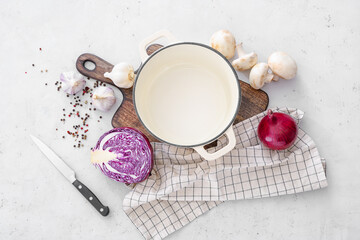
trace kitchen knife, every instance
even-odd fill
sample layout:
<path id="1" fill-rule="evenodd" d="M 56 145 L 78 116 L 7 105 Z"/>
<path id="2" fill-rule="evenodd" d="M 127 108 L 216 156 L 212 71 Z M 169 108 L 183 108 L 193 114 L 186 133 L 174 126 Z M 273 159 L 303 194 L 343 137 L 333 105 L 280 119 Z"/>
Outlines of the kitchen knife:
<path id="1" fill-rule="evenodd" d="M 107 216 L 109 213 L 109 209 L 108 207 L 103 205 L 95 195 L 82 183 L 78 180 L 77 180 L 75 176 L 75 172 L 61 159 L 46 145 L 40 140 L 34 136 L 30 135 L 32 139 L 44 154 L 60 172 L 64 175 L 67 180 L 75 186 L 78 190 L 96 209 L 102 216 Z"/>

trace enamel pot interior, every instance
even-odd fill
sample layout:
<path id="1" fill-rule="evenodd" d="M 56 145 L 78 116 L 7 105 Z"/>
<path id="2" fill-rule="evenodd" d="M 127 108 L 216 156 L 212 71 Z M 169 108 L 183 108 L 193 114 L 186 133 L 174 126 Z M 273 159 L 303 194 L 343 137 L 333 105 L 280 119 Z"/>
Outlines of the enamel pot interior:
<path id="1" fill-rule="evenodd" d="M 192 147 L 206 144 L 213 141 L 223 134 L 232 124 L 236 116 L 240 103 L 240 89 L 236 73 L 229 62 L 219 53 L 206 45 L 195 43 L 179 43 L 170 45 L 159 50 L 148 58 L 139 70 L 135 81 L 133 98 L 136 111 L 140 120 L 148 131 L 160 140 L 177 146 Z"/>

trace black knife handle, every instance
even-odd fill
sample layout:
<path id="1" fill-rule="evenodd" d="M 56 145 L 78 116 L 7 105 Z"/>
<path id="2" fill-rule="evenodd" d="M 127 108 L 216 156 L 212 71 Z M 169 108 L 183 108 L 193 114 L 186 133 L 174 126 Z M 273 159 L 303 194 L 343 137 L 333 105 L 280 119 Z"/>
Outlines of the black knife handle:
<path id="1" fill-rule="evenodd" d="M 107 216 L 109 213 L 109 209 L 108 207 L 103 205 L 97 197 L 93 194 L 89 188 L 88 188 L 82 183 L 78 180 L 76 180 L 72 183 L 79 191 L 96 209 L 102 216 Z"/>

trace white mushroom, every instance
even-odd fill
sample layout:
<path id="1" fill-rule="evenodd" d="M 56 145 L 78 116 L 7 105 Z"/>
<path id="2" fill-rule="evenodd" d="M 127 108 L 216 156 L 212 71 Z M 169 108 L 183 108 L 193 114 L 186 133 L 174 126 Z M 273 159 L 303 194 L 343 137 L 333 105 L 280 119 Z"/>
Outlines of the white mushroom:
<path id="1" fill-rule="evenodd" d="M 240 71 L 244 71 L 249 69 L 254 66 L 257 62 L 258 58 L 256 53 L 253 52 L 249 53 L 245 53 L 244 49 L 243 51 L 242 43 L 241 43 L 237 45 L 236 48 L 238 54 L 238 58 L 232 61 L 232 65 L 236 70 Z"/>
<path id="2" fill-rule="evenodd" d="M 268 59 L 268 64 L 274 75 L 273 81 L 277 81 L 280 77 L 281 78 L 288 80 L 293 78 L 296 76 L 297 68 L 296 62 L 287 54 L 279 51 L 280 52 L 275 52 L 270 55 Z"/>
<path id="3" fill-rule="evenodd" d="M 227 30 L 220 30 L 213 34 L 210 41 L 211 47 L 215 49 L 225 56 L 227 59 L 231 59 L 235 54 L 235 48 L 236 42 L 234 36 Z"/>
<path id="4" fill-rule="evenodd" d="M 255 89 L 259 89 L 264 86 L 265 83 L 269 83 L 273 79 L 274 75 L 270 73 L 269 72 L 269 68 L 268 64 L 264 63 L 258 63 L 251 69 L 249 77 L 249 81 L 252 88 L 253 87 Z"/>
<path id="5" fill-rule="evenodd" d="M 121 88 L 129 88 L 133 86 L 135 76 L 133 67 L 130 64 L 123 62 L 120 63 L 115 65 L 111 72 L 105 72 L 104 77 L 111 79 L 114 83 L 117 86 Z"/>

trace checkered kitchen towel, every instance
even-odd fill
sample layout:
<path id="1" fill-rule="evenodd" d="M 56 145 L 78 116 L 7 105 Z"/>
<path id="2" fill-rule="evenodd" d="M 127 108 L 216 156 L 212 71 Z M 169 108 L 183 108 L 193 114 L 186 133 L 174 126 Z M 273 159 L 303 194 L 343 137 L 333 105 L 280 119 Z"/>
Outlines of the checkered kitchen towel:
<path id="1" fill-rule="evenodd" d="M 235 149 L 219 159 L 212 161 L 205 161 L 193 149 L 175 147 L 164 143 L 152 143 L 154 151 L 154 166 L 150 177 L 145 181 L 137 184 L 126 196 L 123 202 L 123 209 L 130 219 L 146 239 L 161 239 L 181 228 L 212 208 L 227 200 L 238 200 L 277 196 L 319 189 L 327 186 L 324 165 L 314 142 L 303 130 L 299 129 L 297 140 L 291 148 L 281 151 L 270 150 L 262 146 L 257 137 L 257 127 L 259 122 L 267 113 L 263 112 L 234 126 L 237 143 Z M 291 115 L 299 123 L 304 113 L 297 109 L 282 108 L 273 110 L 284 112 Z M 208 151 L 212 151 L 226 144 L 226 137 L 221 137 L 218 141 L 218 146 Z"/>

